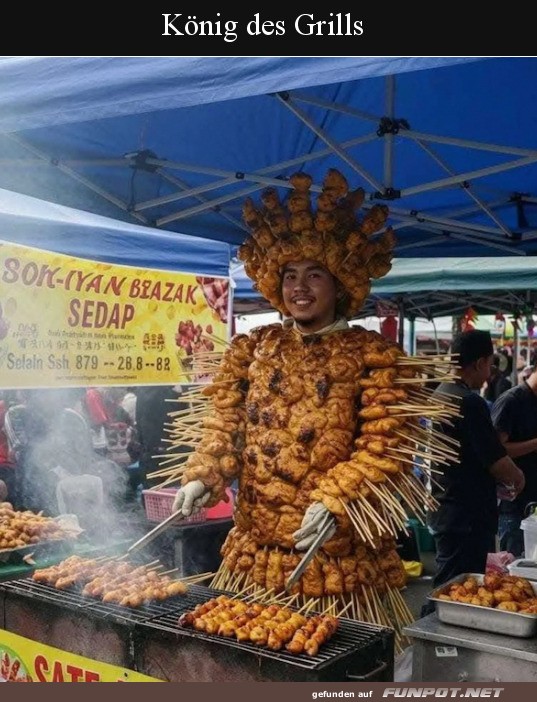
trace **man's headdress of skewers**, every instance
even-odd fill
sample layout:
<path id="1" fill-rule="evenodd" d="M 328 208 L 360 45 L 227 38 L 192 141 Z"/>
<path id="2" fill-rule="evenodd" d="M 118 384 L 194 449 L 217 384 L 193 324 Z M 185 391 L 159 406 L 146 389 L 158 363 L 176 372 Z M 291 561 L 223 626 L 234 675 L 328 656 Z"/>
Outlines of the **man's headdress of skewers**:
<path id="1" fill-rule="evenodd" d="M 331 272 L 341 284 L 345 294 L 338 304 L 338 312 L 349 318 L 355 315 L 361 308 L 370 291 L 371 279 L 385 276 L 391 270 L 391 261 L 396 240 L 392 229 L 388 228 L 379 236 L 372 240 L 373 235 L 384 227 L 389 211 L 385 205 L 373 205 L 361 218 L 358 213 L 362 206 L 365 194 L 362 188 L 350 191 L 345 177 L 338 170 L 330 169 L 324 179 L 321 192 L 317 195 L 316 206 L 312 206 L 311 177 L 301 171 L 289 177 L 293 188 L 283 204 L 275 188 L 266 188 L 261 195 L 262 205 L 259 209 L 249 197 L 243 205 L 243 219 L 252 233 L 239 250 L 238 256 L 244 262 L 245 272 L 254 281 L 259 292 L 282 314 L 288 315 L 281 294 L 281 271 L 288 262 L 308 259 L 317 261 Z"/>

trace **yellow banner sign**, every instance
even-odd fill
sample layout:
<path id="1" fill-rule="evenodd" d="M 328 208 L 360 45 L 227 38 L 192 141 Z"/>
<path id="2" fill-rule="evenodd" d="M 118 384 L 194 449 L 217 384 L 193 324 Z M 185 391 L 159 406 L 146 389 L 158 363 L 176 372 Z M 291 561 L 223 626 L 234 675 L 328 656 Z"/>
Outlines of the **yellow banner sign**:
<path id="1" fill-rule="evenodd" d="M 227 339 L 229 280 L 225 278 L 206 278 L 192 274 L 139 269 L 96 262 L 0 241 L 0 386 L 5 388 L 68 387 L 115 385 L 169 384 L 203 381 L 203 373 L 215 351 L 222 351 Z"/>
<path id="2" fill-rule="evenodd" d="M 143 675 L 134 671 L 83 657 L 34 641 L 0 629 L 0 682 L 160 682 L 164 681 Z"/>

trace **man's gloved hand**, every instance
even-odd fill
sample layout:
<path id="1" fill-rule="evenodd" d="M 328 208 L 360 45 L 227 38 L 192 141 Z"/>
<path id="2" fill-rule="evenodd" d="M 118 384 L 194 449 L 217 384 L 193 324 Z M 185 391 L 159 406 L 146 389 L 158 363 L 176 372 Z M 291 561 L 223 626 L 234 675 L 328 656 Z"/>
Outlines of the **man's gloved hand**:
<path id="1" fill-rule="evenodd" d="M 314 502 L 307 508 L 302 521 L 301 528 L 293 533 L 293 537 L 295 541 L 295 548 L 298 550 L 307 550 L 311 545 L 317 536 L 320 529 L 325 523 L 330 513 L 322 502 Z M 325 541 L 332 537 L 336 530 L 335 522 L 327 533 Z"/>
<path id="2" fill-rule="evenodd" d="M 188 517 L 197 512 L 206 504 L 210 497 L 210 492 L 201 480 L 195 480 L 187 483 L 179 489 L 174 500 L 172 511 L 175 512 L 180 510 L 184 517 Z"/>

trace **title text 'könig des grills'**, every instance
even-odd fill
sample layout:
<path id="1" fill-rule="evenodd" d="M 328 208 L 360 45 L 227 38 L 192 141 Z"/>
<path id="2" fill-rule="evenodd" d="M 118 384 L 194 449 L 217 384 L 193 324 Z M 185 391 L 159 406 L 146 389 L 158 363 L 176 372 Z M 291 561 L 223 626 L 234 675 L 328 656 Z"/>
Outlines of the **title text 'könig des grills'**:
<path id="1" fill-rule="evenodd" d="M 304 13 L 297 16 L 294 21 L 291 29 L 287 28 L 285 20 L 262 18 L 259 12 L 245 25 L 245 33 L 251 37 L 261 36 L 270 37 L 278 37 L 292 32 L 301 37 L 327 37 L 360 36 L 364 34 L 363 21 L 353 19 L 351 13 L 331 12 L 322 19 L 310 13 Z M 163 21 L 163 36 L 188 37 L 222 37 L 225 42 L 232 43 L 238 39 L 240 31 L 239 21 L 233 20 L 226 20 L 221 18 L 221 13 L 217 11 L 215 19 L 205 19 L 193 14 L 175 13 L 162 13 Z"/>

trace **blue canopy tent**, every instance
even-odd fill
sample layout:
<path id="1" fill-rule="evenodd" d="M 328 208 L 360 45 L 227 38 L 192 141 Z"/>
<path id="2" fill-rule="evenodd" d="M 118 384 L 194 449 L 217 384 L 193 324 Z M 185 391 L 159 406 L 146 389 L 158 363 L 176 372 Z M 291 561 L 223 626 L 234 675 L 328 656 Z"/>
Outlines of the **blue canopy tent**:
<path id="1" fill-rule="evenodd" d="M 92 260 L 144 268 L 185 272 L 209 276 L 229 276 L 229 245 L 223 242 L 215 242 L 126 223 L 98 215 L 58 205 L 27 196 L 0 189 L 0 240 L 79 257 Z"/>
<path id="2" fill-rule="evenodd" d="M 143 225 L 237 245 L 246 237 L 240 208 L 245 196 L 255 197 L 266 185 L 276 185 L 285 196 L 289 175 L 301 169 L 312 174 L 316 191 L 329 166 L 343 171 L 352 186 L 362 185 L 367 193 L 366 208 L 379 201 L 390 205 L 390 221 L 398 235 L 397 257 L 494 256 L 536 254 L 537 144 L 534 116 L 537 111 L 537 58 L 421 57 L 7 57 L 0 61 L 0 187 Z"/>

